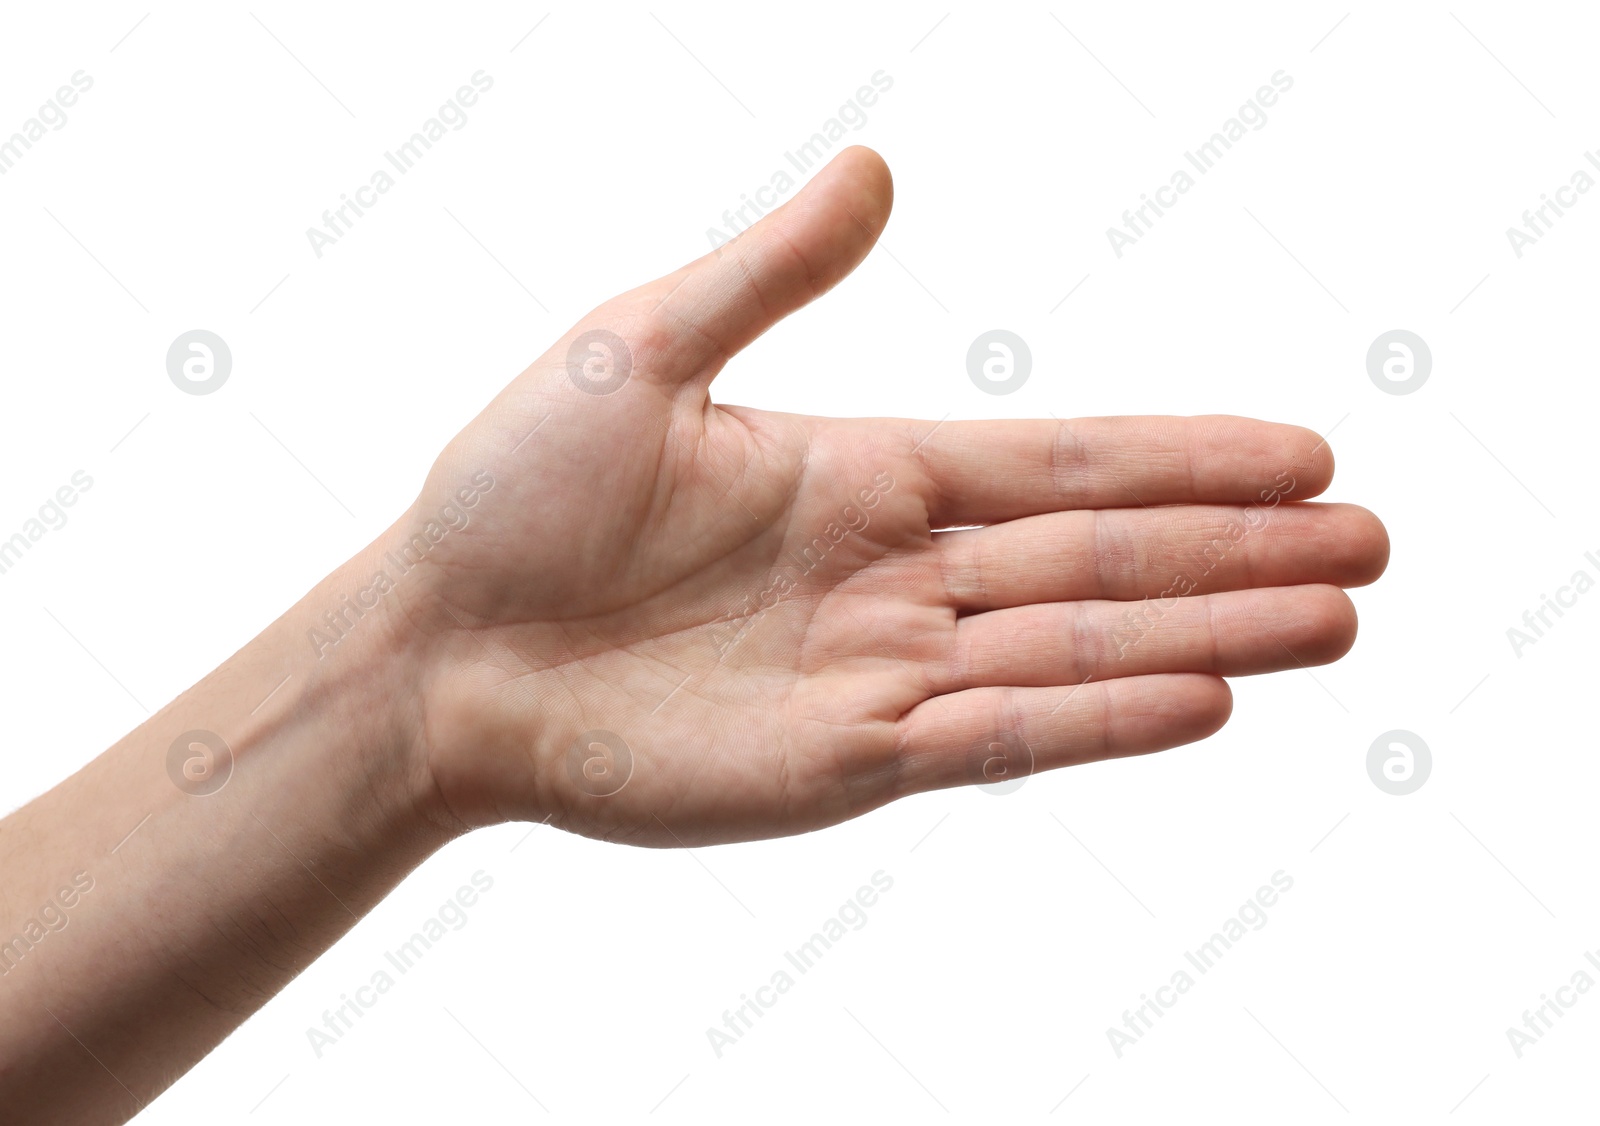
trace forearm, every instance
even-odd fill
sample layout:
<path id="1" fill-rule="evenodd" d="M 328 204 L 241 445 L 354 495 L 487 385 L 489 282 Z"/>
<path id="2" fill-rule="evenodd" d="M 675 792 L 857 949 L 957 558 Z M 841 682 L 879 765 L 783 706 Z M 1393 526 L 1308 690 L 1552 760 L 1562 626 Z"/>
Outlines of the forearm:
<path id="1" fill-rule="evenodd" d="M 420 664 L 406 644 L 396 597 L 353 618 L 336 646 L 316 645 L 311 629 L 331 633 L 325 616 L 373 575 L 370 550 L 338 570 L 222 666 L 66 781 L 0 823 L 0 1106 L 36 1122 L 120 1122 L 200 1058 L 336 940 L 452 832 L 433 804 L 425 765 L 415 752 Z M 180 737 L 195 730 L 220 735 L 228 752 L 210 757 Z"/>

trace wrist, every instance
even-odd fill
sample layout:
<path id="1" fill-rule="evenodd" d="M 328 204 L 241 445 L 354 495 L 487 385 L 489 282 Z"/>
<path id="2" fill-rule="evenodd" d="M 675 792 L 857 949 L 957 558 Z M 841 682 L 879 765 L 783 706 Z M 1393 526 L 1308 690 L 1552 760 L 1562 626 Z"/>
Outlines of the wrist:
<path id="1" fill-rule="evenodd" d="M 420 624 L 421 576 L 407 573 L 405 561 L 392 545 L 399 523 L 326 577 L 277 623 L 283 630 L 274 647 L 287 647 L 289 675 L 281 707 L 306 710 L 324 732 L 328 767 L 366 802 L 375 832 L 444 840 L 467 829 L 441 801 L 430 770 L 425 739 L 425 698 L 432 662 L 432 639 Z"/>
<path id="2" fill-rule="evenodd" d="M 387 803 L 403 811 L 397 816 L 454 835 L 510 820 L 537 820 L 561 812 L 548 775 L 558 755 L 544 744 L 551 718 L 536 686 L 540 679 L 486 624 L 482 594 L 491 591 L 489 616 L 497 615 L 490 586 L 473 583 L 473 569 L 460 563 L 459 546 L 475 533 L 465 531 L 480 513 L 472 511 L 495 483 L 486 471 L 470 476 L 478 491 L 456 489 L 449 504 L 431 506 L 423 499 L 301 601 L 292 617 L 300 623 L 300 659 L 313 662 L 343 695 L 382 715 L 371 751 L 394 781 Z"/>

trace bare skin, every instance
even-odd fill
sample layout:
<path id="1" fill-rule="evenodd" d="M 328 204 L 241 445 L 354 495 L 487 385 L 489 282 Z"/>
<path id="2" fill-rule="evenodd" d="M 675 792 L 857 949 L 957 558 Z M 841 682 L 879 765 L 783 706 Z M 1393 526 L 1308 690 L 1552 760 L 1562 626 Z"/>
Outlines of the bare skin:
<path id="1" fill-rule="evenodd" d="M 841 281 L 868 253 L 890 214 L 890 175 L 874 152 L 854 148 L 734 244 L 595 309 L 503 391 L 440 455 L 412 509 L 228 662 L 72 777 L 0 823 L 0 934 L 40 938 L 0 949 L 0 1104 L 36 1122 L 124 1122 L 324 951 L 429 853 L 470 829 L 511 820 L 541 821 L 591 836 L 662 848 L 739 841 L 815 830 L 919 791 L 1177 746 L 1215 733 L 1232 709 L 1225 678 L 1335 661 L 1355 640 L 1355 611 L 1342 589 L 1377 579 L 1389 556 L 1383 525 L 1360 507 L 1304 503 L 1328 487 L 1333 456 L 1313 431 L 1229 417 L 973 422 L 815 419 L 712 404 L 710 381 L 756 335 Z M 580 347 L 578 379 L 568 372 L 573 344 L 595 329 L 615 335 L 622 349 Z M 197 729 L 219 734 L 228 750 L 209 755 L 180 736 Z"/>

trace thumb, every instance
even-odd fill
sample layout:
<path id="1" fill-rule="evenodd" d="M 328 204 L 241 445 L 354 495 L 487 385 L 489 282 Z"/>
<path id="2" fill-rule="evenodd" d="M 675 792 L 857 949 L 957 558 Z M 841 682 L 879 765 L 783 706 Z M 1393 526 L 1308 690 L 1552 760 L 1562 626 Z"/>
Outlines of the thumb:
<path id="1" fill-rule="evenodd" d="M 712 378 L 726 361 L 787 315 L 821 296 L 854 270 L 872 248 L 888 219 L 894 190 L 887 165 L 875 151 L 858 145 L 842 151 L 795 196 L 730 242 L 677 271 L 617 299 L 636 326 L 632 335 L 637 367 L 666 383 Z"/>

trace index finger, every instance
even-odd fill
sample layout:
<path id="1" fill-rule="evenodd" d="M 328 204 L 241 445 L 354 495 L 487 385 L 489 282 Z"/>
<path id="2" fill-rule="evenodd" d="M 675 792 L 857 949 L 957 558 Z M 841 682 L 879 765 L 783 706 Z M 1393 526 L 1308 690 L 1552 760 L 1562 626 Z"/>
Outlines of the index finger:
<path id="1" fill-rule="evenodd" d="M 915 456 L 926 472 L 926 499 L 934 528 L 989 524 L 1066 509 L 1144 507 L 1181 503 L 1266 504 L 1311 498 L 1327 488 L 1333 473 L 1333 455 L 1324 438 L 1303 427 L 1221 415 L 1192 417 L 1134 416 L 1070 420 L 1001 420 L 911 424 Z"/>

